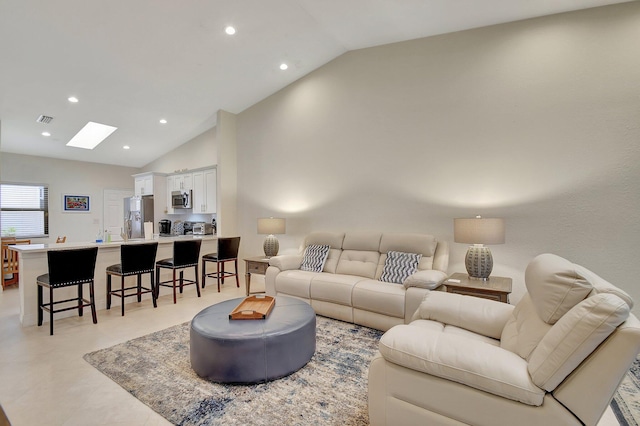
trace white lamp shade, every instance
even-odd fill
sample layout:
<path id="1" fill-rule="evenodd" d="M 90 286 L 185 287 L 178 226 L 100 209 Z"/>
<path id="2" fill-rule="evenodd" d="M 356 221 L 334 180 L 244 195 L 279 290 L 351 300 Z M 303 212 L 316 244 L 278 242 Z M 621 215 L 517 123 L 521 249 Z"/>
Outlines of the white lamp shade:
<path id="1" fill-rule="evenodd" d="M 268 218 L 258 218 L 258 234 L 272 235 L 275 234 L 284 234 L 286 230 L 286 223 L 284 218 L 275 218 L 272 217 Z"/>
<path id="2" fill-rule="evenodd" d="M 477 244 L 504 244 L 505 240 L 505 227 L 503 218 L 456 218 L 454 221 L 454 241 L 458 243 Z"/>

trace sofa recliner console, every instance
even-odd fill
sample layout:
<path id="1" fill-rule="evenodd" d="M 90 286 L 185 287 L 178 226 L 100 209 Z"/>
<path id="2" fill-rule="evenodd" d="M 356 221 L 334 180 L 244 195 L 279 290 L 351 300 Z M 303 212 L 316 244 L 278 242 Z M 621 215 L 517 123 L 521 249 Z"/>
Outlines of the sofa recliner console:
<path id="1" fill-rule="evenodd" d="M 305 238 L 300 254 L 275 256 L 271 258 L 265 277 L 266 294 L 273 296 L 285 295 L 299 298 L 311 304 L 317 314 L 385 331 L 395 325 L 408 323 L 429 290 L 438 287 L 447 275 L 449 252 L 447 243 L 437 241 L 433 236 L 425 234 L 364 232 L 337 233 L 333 232 L 314 232 Z M 416 272 L 402 284 L 379 281 L 389 251 L 417 254 L 421 255 Z M 330 249 L 321 273 L 299 270 L 303 260 L 304 249 L 310 245 L 329 245 Z"/>

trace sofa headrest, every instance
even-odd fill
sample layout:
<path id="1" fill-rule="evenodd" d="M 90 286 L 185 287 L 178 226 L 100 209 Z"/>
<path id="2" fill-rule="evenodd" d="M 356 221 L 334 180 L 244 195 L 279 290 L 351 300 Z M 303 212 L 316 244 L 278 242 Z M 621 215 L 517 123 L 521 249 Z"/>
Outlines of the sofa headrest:
<path id="1" fill-rule="evenodd" d="M 303 249 L 307 246 L 312 244 L 319 245 L 329 245 L 333 249 L 342 249 L 342 246 L 344 237 L 344 233 L 326 232 L 313 232 L 306 236 Z"/>
<path id="2" fill-rule="evenodd" d="M 545 323 L 554 324 L 568 311 L 588 296 L 592 289 L 591 284 L 576 272 L 576 265 L 561 257 L 551 254 L 541 254 L 533 259 L 526 268 L 525 275 L 525 284 L 538 315 Z"/>
<path id="3" fill-rule="evenodd" d="M 408 253 L 422 254 L 423 256 L 430 257 L 434 256 L 437 244 L 437 242 L 434 236 L 425 234 L 393 233 L 384 233 L 380 243 L 380 253 L 386 253 L 389 251 L 398 251 Z"/>
<path id="4" fill-rule="evenodd" d="M 345 234 L 342 248 L 345 250 L 372 251 L 379 252 L 380 242 L 382 234 L 379 232 L 371 232 L 361 231 L 359 232 L 349 232 Z"/>
<path id="5" fill-rule="evenodd" d="M 633 305 L 632 299 L 626 293 L 607 282 L 590 271 L 559 256 L 551 254 L 541 254 L 533 259 L 526 268 L 525 275 L 525 283 L 529 294 L 538 315 L 543 321 L 549 324 L 555 324 L 562 316 L 587 297 L 593 294 L 606 292 L 616 294 L 628 304 L 631 309 Z"/>

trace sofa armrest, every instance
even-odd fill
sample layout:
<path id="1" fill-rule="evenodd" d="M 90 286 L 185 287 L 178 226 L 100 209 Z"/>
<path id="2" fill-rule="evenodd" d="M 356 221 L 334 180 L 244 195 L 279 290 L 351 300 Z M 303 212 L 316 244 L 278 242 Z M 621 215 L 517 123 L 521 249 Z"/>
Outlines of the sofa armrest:
<path id="1" fill-rule="evenodd" d="M 396 325 L 382 336 L 379 345 L 380 354 L 388 361 L 407 368 L 456 382 L 506 398 L 535 406 L 542 405 L 545 392 L 533 383 L 528 373 L 526 361 L 515 354 L 502 348 L 461 336 L 408 325 Z"/>
<path id="2" fill-rule="evenodd" d="M 269 265 L 277 267 L 281 271 L 288 270 L 292 270 L 299 269 L 302 263 L 303 257 L 302 255 L 280 255 L 269 258 Z"/>
<path id="3" fill-rule="evenodd" d="M 419 318 L 431 320 L 459 327 L 486 336 L 496 339 L 500 339 L 504 328 L 514 309 L 513 305 L 477 297 L 437 291 L 429 291 L 425 296 L 417 312 Z"/>
<path id="4" fill-rule="evenodd" d="M 440 286 L 442 282 L 446 279 L 448 275 L 444 272 L 437 270 L 419 270 L 414 273 L 407 278 L 403 284 L 405 288 L 414 287 L 423 288 L 427 289 L 432 290 Z"/>

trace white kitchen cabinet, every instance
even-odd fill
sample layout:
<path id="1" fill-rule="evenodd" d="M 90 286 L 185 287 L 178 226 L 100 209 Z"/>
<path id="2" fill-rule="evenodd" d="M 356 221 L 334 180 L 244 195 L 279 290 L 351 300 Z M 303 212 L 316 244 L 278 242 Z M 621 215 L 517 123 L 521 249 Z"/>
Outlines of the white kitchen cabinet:
<path id="1" fill-rule="evenodd" d="M 178 187 L 174 190 L 187 191 L 193 189 L 193 178 L 191 172 L 186 174 L 174 175 L 175 180 L 174 185 Z"/>
<path id="2" fill-rule="evenodd" d="M 134 191 L 135 195 L 141 196 L 146 195 L 153 195 L 154 185 L 154 177 L 153 173 L 146 173 L 142 174 L 134 175 Z"/>
<path id="3" fill-rule="evenodd" d="M 216 169 L 209 169 L 200 171 L 193 172 L 193 200 L 192 205 L 193 209 L 193 213 L 204 213 L 209 214 L 216 213 L 216 188 L 217 182 Z"/>

